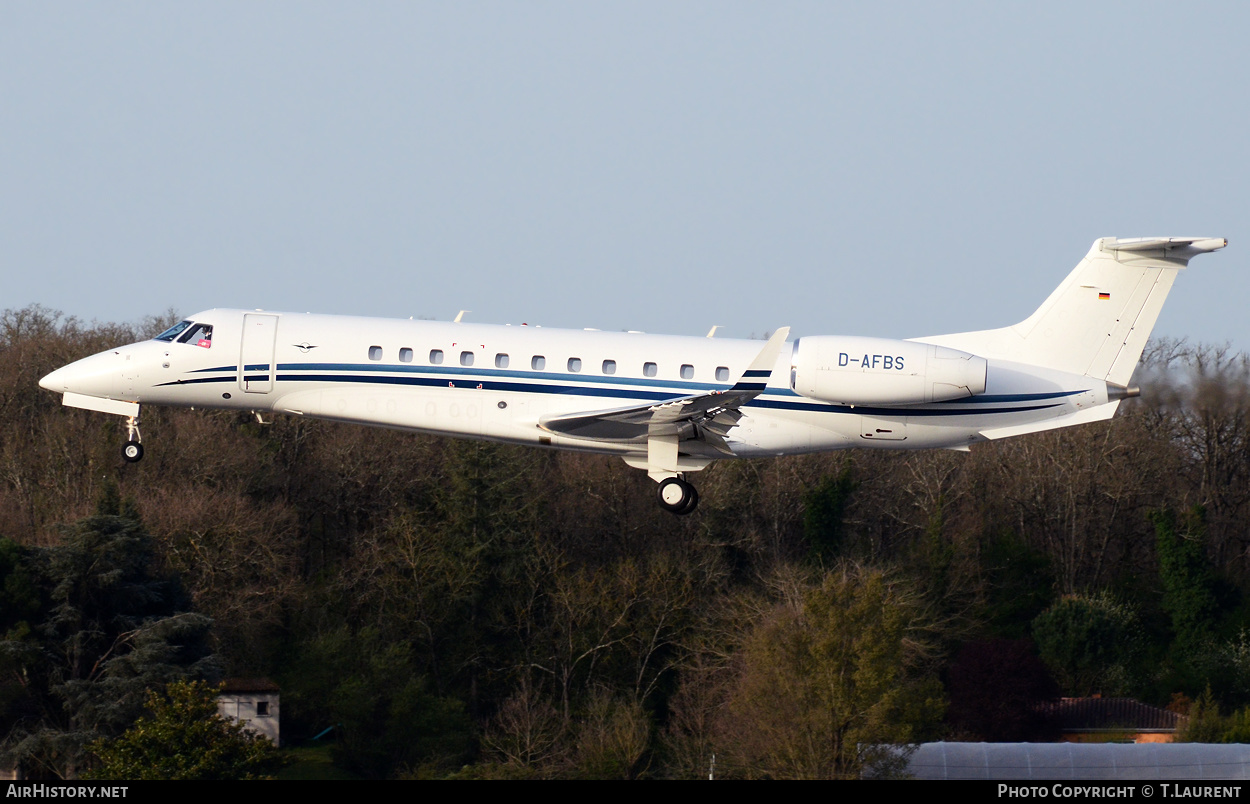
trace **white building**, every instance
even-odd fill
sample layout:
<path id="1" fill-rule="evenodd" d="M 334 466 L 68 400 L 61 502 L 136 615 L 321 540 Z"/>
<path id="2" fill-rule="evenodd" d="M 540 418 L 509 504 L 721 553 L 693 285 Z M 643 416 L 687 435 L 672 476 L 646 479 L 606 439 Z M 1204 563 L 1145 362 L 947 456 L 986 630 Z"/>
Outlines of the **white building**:
<path id="1" fill-rule="evenodd" d="M 233 678 L 225 680 L 217 699 L 219 714 L 242 724 L 250 730 L 269 739 L 275 745 L 280 745 L 280 728 L 279 687 L 267 679 L 246 679 Z"/>

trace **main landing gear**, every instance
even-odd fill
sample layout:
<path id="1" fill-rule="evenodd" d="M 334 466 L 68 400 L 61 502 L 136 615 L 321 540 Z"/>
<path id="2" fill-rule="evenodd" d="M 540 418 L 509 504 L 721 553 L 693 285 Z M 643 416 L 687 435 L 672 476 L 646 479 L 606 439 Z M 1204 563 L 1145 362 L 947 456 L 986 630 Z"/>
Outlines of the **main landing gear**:
<path id="1" fill-rule="evenodd" d="M 685 515 L 694 511 L 698 504 L 699 497 L 697 491 L 693 486 L 682 479 L 675 477 L 670 477 L 660 482 L 657 492 L 660 504 L 664 509 L 678 515 Z"/>
<path id="2" fill-rule="evenodd" d="M 133 463 L 140 461 L 143 457 L 144 451 L 141 440 L 138 417 L 127 417 L 127 441 L 123 446 L 122 453 L 123 457 L 126 462 Z"/>

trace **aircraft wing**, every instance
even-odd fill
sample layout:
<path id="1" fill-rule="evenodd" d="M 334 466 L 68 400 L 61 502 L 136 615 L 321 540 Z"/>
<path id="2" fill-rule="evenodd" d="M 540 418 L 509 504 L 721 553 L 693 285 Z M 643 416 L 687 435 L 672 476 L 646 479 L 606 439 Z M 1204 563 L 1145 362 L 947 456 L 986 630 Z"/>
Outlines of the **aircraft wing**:
<path id="1" fill-rule="evenodd" d="M 723 438 L 743 415 L 738 409 L 764 391 L 789 333 L 788 326 L 777 330 L 735 384 L 729 389 L 679 397 L 661 402 L 591 412 L 549 416 L 540 420 L 539 427 L 551 433 L 585 440 L 619 442 L 645 441 L 649 438 L 666 436 L 701 440 L 728 456 L 733 454 Z"/>

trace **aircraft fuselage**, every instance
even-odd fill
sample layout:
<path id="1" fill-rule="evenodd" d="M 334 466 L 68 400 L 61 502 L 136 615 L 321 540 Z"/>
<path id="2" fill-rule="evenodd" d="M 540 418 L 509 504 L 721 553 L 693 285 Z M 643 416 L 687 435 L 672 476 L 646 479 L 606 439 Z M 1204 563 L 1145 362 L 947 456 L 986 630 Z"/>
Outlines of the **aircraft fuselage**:
<path id="1" fill-rule="evenodd" d="M 538 423 L 546 416 L 623 407 L 730 389 L 763 345 L 761 341 L 336 316 L 214 309 L 189 317 L 214 328 L 210 344 L 144 341 L 92 356 L 49 375 L 42 383 L 46 388 L 146 404 L 272 412 L 438 434 L 618 454 L 640 451 L 631 443 L 591 442 L 546 431 Z M 904 406 L 839 404 L 804 397 L 790 388 L 792 344 L 786 344 L 763 394 L 742 406 L 744 416 L 727 440 L 736 456 L 766 456 L 865 446 L 896 448 L 963 447 L 982 439 L 980 431 L 1065 417 L 1109 402 L 1105 382 L 1081 376 L 991 361 L 983 394 L 958 400 Z M 245 337 L 245 321 L 259 331 L 254 342 Z"/>

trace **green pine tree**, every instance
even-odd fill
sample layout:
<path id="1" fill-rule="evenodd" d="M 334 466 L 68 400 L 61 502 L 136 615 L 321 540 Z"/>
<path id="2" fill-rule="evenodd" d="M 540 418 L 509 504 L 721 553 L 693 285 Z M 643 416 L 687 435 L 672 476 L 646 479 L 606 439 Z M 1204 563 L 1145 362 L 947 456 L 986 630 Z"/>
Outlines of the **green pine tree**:
<path id="1" fill-rule="evenodd" d="M 139 719 L 117 739 L 96 741 L 91 747 L 101 763 L 85 777 L 110 780 L 234 780 L 267 778 L 285 764 L 285 759 L 270 741 L 219 715 L 216 700 L 216 689 L 205 682 L 176 681 L 167 685 L 164 695 L 149 691 L 146 705 L 151 714 Z"/>

